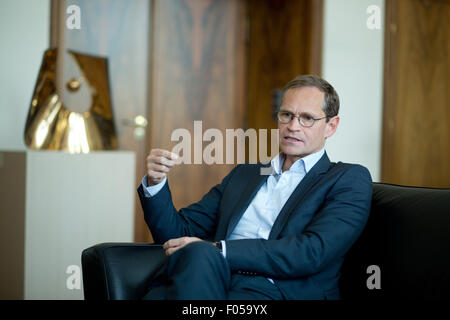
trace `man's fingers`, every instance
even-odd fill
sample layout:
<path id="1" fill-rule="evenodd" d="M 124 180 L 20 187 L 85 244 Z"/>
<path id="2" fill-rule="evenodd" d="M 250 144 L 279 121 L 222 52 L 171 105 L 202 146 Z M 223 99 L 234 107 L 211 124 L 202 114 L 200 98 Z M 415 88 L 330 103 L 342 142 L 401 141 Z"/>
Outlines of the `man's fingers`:
<path id="1" fill-rule="evenodd" d="M 171 167 L 176 164 L 176 161 L 172 160 L 169 159 L 163 156 L 156 155 L 152 154 L 149 154 L 146 159 L 148 164 L 152 163 L 156 163 L 164 165 Z"/>
<path id="2" fill-rule="evenodd" d="M 172 254 L 176 251 L 182 248 L 187 244 L 189 243 L 189 237 L 180 237 L 182 238 L 177 238 L 171 239 L 167 241 L 163 244 L 163 249 L 164 249 L 167 256 L 171 255 Z"/>
<path id="3" fill-rule="evenodd" d="M 165 250 L 171 247 L 175 246 L 175 244 L 176 242 L 174 241 L 178 239 L 171 239 L 167 241 L 163 244 L 163 249 L 165 249 Z"/>
<path id="4" fill-rule="evenodd" d="M 172 168 L 173 166 L 181 163 L 181 158 L 177 155 L 174 153 L 161 149 L 152 149 L 150 153 L 147 158 L 147 161 L 148 165 L 152 163 L 155 163 L 167 166 L 167 167 Z"/>
<path id="5" fill-rule="evenodd" d="M 165 248 L 176 247 L 185 244 L 187 241 L 188 237 L 180 237 L 182 238 L 177 238 L 171 239 L 164 243 L 163 246 Z"/>
<path id="6" fill-rule="evenodd" d="M 166 241 L 163 245 L 163 249 L 166 250 L 170 247 L 170 241 L 172 240 L 170 240 Z"/>
<path id="7" fill-rule="evenodd" d="M 164 157 L 170 160 L 176 160 L 180 157 L 178 155 L 174 153 L 167 150 L 161 149 L 152 149 L 150 154 L 152 155 L 152 154 L 156 156 Z"/>
<path id="8" fill-rule="evenodd" d="M 160 165 L 155 163 L 151 163 L 150 165 L 149 163 L 149 170 L 152 171 L 164 173 L 166 173 L 170 171 L 170 168 L 166 167 L 168 166 Z"/>
<path id="9" fill-rule="evenodd" d="M 164 149 L 152 149 L 147 157 L 147 183 L 150 187 L 159 183 L 165 178 L 172 167 L 177 164 L 180 158 L 176 154 Z"/>
<path id="10" fill-rule="evenodd" d="M 170 168 L 172 168 L 176 163 L 175 161 L 167 159 L 166 157 L 161 156 L 157 156 L 152 158 L 151 159 L 150 157 L 149 162 L 151 162 L 159 164 L 166 166 Z"/>
<path id="11" fill-rule="evenodd" d="M 170 248 L 165 250 L 165 254 L 166 256 L 170 256 L 180 248 L 176 247 L 174 248 Z"/>
<path id="12" fill-rule="evenodd" d="M 167 241 L 163 244 L 163 249 L 165 250 L 165 254 L 168 256 L 172 255 L 173 253 L 182 248 L 188 244 L 192 242 L 200 241 L 204 241 L 202 239 L 195 237 L 180 237 L 182 238 L 177 238 L 171 239 Z"/>

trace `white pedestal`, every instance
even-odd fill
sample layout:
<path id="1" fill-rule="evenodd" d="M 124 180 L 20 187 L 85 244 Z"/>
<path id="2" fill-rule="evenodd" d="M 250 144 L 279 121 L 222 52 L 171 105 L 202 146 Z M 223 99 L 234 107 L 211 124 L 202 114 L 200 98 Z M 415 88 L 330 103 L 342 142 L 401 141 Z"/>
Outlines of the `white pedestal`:
<path id="1" fill-rule="evenodd" d="M 132 242 L 134 226 L 135 168 L 135 154 L 131 152 L 97 152 L 76 155 L 60 152 L 38 151 L 0 152 L 0 242 L 2 265 L 0 269 L 0 298 L 19 299 L 83 299 L 81 267 L 81 253 L 83 249 L 101 242 Z M 77 288 L 77 283 L 81 283 L 81 288 Z"/>

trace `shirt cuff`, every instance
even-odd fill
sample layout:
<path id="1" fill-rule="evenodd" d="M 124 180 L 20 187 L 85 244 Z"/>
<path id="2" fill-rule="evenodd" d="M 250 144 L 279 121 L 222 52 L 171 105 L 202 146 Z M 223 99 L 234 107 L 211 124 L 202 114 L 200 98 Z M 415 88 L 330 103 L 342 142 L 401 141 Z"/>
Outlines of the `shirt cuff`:
<path id="1" fill-rule="evenodd" d="M 147 183 L 147 176 L 145 175 L 142 180 L 142 184 L 144 192 L 144 196 L 148 198 L 149 197 L 155 196 L 163 187 L 165 184 L 167 180 L 167 177 L 164 178 L 161 182 L 157 184 L 152 186 L 148 186 Z"/>
<path id="2" fill-rule="evenodd" d="M 226 257 L 226 242 L 223 240 L 221 240 L 222 248 L 222 253 L 224 257 L 225 259 Z"/>

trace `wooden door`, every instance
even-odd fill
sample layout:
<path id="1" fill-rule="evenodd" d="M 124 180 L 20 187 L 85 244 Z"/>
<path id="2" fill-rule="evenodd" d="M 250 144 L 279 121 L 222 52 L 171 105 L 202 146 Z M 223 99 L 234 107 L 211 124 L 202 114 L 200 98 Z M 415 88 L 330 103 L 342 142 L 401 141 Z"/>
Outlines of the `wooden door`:
<path id="1" fill-rule="evenodd" d="M 382 165 L 382 182 L 433 187 L 450 187 L 450 77 L 450 0 L 393 0 L 386 2 L 385 65 L 383 132 Z"/>
<path id="2" fill-rule="evenodd" d="M 274 129 L 278 127 L 274 114 L 277 104 L 281 103 L 280 94 L 283 87 L 297 75 L 306 74 L 321 75 L 321 64 L 323 0 L 248 0 L 249 19 L 248 60 L 248 127 L 256 129 Z M 270 145 L 271 138 L 268 137 L 267 156 L 270 156 Z"/>
<path id="3" fill-rule="evenodd" d="M 194 121 L 201 121 L 203 133 L 210 128 L 219 129 L 225 138 L 225 129 L 243 128 L 245 115 L 245 32 L 246 22 L 245 1 L 237 0 L 155 0 L 153 8 L 151 81 L 150 86 L 150 126 L 148 151 L 152 148 L 163 148 L 171 150 L 179 142 L 170 140 L 175 129 L 188 129 L 194 140 Z M 175 207 L 180 208 L 200 199 L 211 187 L 220 182 L 234 165 L 220 164 L 208 165 L 201 159 L 201 164 L 182 164 L 172 169 L 168 179 Z M 193 162 L 194 144 L 191 140 Z M 203 149 L 209 142 L 202 142 Z"/>

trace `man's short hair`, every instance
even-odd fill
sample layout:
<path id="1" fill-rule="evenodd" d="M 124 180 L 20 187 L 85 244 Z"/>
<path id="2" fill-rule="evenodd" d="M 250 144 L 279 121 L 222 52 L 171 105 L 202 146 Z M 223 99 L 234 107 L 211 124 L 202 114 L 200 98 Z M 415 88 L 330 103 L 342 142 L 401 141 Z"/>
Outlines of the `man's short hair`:
<path id="1" fill-rule="evenodd" d="M 333 86 L 323 79 L 318 76 L 314 75 L 300 75 L 295 78 L 288 83 L 283 90 L 282 98 L 288 90 L 305 87 L 314 87 L 318 89 L 324 93 L 324 103 L 322 108 L 326 116 L 326 121 L 335 116 L 338 115 L 339 109 L 339 97 Z"/>

